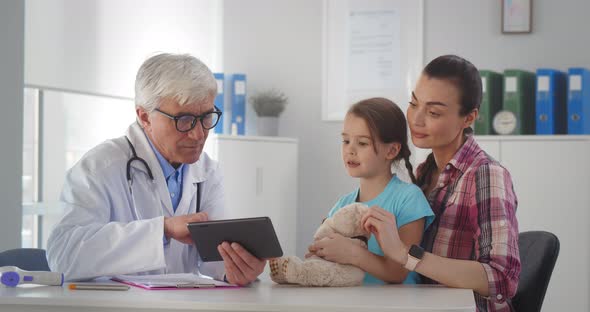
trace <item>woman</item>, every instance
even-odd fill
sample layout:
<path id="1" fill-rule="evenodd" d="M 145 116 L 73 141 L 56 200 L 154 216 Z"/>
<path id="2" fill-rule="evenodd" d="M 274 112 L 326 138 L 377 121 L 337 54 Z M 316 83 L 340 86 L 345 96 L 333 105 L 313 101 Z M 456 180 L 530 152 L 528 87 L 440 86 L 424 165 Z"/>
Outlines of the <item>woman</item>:
<path id="1" fill-rule="evenodd" d="M 445 55 L 435 59 L 426 66 L 414 90 L 407 114 L 412 140 L 416 147 L 433 149 L 426 161 L 417 168 L 417 182 L 427 197 L 435 215 L 435 221 L 425 233 L 421 246 L 407 246 L 400 240 L 394 216 L 378 207 L 372 207 L 363 219 L 363 225 L 375 235 L 386 256 L 423 276 L 425 282 L 436 282 L 453 287 L 473 289 L 478 311 L 513 311 L 510 300 L 516 292 L 520 271 L 518 247 L 518 226 L 515 214 L 517 204 L 510 173 L 481 149 L 472 136 L 471 126 L 477 117 L 482 93 L 481 80 L 477 68 L 467 60 L 453 55 Z"/>

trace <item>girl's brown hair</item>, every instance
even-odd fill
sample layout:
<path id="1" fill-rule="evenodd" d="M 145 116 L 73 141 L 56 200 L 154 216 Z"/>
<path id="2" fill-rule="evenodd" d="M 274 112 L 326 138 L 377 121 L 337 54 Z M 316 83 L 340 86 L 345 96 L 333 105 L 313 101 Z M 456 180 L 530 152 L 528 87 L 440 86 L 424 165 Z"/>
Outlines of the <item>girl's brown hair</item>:
<path id="1" fill-rule="evenodd" d="M 405 116 L 401 109 L 393 102 L 384 98 L 370 98 L 356 103 L 349 108 L 348 113 L 363 119 L 367 124 L 373 141 L 377 138 L 384 143 L 400 143 L 401 149 L 393 162 L 404 160 L 406 168 L 413 183 L 416 183 L 416 179 L 413 173 L 413 169 L 409 160 L 411 153 L 408 144 L 408 130 Z M 374 145 L 375 152 L 377 152 L 375 144 Z"/>

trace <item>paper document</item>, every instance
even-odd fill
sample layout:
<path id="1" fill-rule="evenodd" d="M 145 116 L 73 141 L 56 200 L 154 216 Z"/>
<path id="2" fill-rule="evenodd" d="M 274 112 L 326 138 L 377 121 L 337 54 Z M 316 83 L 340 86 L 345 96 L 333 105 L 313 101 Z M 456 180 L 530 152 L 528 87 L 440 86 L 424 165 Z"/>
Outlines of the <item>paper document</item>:
<path id="1" fill-rule="evenodd" d="M 112 280 L 138 287 L 146 289 L 172 289 L 195 288 L 231 287 L 239 287 L 236 285 L 215 280 L 210 278 L 189 273 L 183 273 L 181 274 L 144 275 L 118 275 L 113 277 Z"/>

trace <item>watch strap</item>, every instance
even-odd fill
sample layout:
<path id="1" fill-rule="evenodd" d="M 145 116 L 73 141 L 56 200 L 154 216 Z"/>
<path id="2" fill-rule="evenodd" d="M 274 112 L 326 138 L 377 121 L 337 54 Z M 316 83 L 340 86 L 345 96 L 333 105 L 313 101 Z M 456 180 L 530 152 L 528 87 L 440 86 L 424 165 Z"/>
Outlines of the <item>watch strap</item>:
<path id="1" fill-rule="evenodd" d="M 416 258 L 408 254 L 408 259 L 404 267 L 405 268 L 410 271 L 414 271 L 417 265 L 421 260 L 421 259 Z"/>

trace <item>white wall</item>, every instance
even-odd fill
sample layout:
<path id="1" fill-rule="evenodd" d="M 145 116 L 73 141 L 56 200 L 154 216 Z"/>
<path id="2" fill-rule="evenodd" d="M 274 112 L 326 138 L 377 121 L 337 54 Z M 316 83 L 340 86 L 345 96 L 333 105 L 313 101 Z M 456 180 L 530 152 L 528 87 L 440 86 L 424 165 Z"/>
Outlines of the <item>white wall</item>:
<path id="1" fill-rule="evenodd" d="M 322 1 L 312 0 L 285 1 L 259 0 L 243 1 L 239 0 L 225 0 L 223 17 L 224 25 L 223 59 L 225 72 L 244 72 L 248 74 L 248 93 L 262 88 L 275 87 L 283 90 L 289 98 L 288 106 L 280 118 L 279 135 L 299 138 L 299 199 L 297 215 L 297 254 L 301 257 L 311 241 L 313 234 L 339 196 L 353 189 L 356 182 L 346 175 L 340 159 L 340 142 L 341 122 L 321 122 L 321 25 Z"/>
<path id="2" fill-rule="evenodd" d="M 223 52 L 224 68 L 226 72 L 245 72 L 248 76 L 248 92 L 252 93 L 257 90 L 274 87 L 284 91 L 289 98 L 289 104 L 280 118 L 279 136 L 299 138 L 299 199 L 297 215 L 297 255 L 302 256 L 312 240 L 313 234 L 323 219 L 339 197 L 353 190 L 359 182 L 347 175 L 342 164 L 340 150 L 342 122 L 326 122 L 321 120 L 322 90 L 322 14 L 323 2 L 316 0 L 294 1 L 251 0 L 247 1 L 233 0 L 224 0 L 223 26 L 224 32 Z"/>
<path id="3" fill-rule="evenodd" d="M 534 71 L 539 67 L 553 67 L 563 70 L 573 66 L 583 66 L 590 67 L 590 42 L 588 32 L 590 25 L 587 14 L 590 10 L 590 1 L 582 0 L 533 0 L 533 30 L 531 34 L 515 34 L 509 35 L 501 33 L 501 3 L 496 1 L 446 0 L 446 1 L 426 0 L 425 9 L 425 63 L 437 56 L 450 53 L 458 54 L 468 59 L 481 69 L 503 70 L 507 68 L 516 68 Z"/>
<path id="4" fill-rule="evenodd" d="M 201 59 L 214 70 L 221 70 L 221 62 L 219 58 L 221 47 L 220 24 L 221 5 L 219 1 L 211 0 L 173 0 L 169 1 L 149 0 L 143 1 L 125 0 L 78 1 L 76 0 L 26 0 L 26 25 L 25 80 L 27 84 L 32 84 L 129 97 L 134 97 L 134 82 L 136 71 L 145 59 L 157 52 L 189 53 Z"/>
<path id="5" fill-rule="evenodd" d="M 24 2 L 19 0 L 10 0 L 8 1 L 0 1 L 0 42 L 2 47 L 0 51 L 0 88 L 2 113 L 0 115 L 0 144 L 2 148 L 0 160 L 0 209 L 2 213 L 0 219 L 0 228 L 2 232 L 0 236 L 0 251 L 21 247 L 21 234 L 22 212 L 21 202 L 22 172 L 23 105 L 24 47 Z"/>
<path id="6" fill-rule="evenodd" d="M 224 0 L 223 21 L 224 34 L 223 51 L 224 67 L 227 72 L 237 71 L 247 73 L 249 81 L 248 92 L 271 86 L 283 89 L 290 98 L 289 105 L 280 119 L 280 136 L 299 137 L 300 149 L 298 232 L 297 255 L 302 255 L 320 221 L 337 198 L 355 186 L 355 181 L 347 177 L 340 163 L 339 138 L 341 122 L 321 122 L 321 1 Z M 590 2 L 579 0 L 554 1 L 540 0 L 534 2 L 533 34 L 523 35 L 502 35 L 500 29 L 500 1 L 451 0 L 447 1 L 426 0 L 425 4 L 424 47 L 425 62 L 441 54 L 454 53 L 464 56 L 480 68 L 499 70 L 511 67 L 533 70 L 542 66 L 564 69 L 570 66 L 590 66 L 590 45 L 586 31 L 590 26 L 585 16 L 590 9 Z"/>

